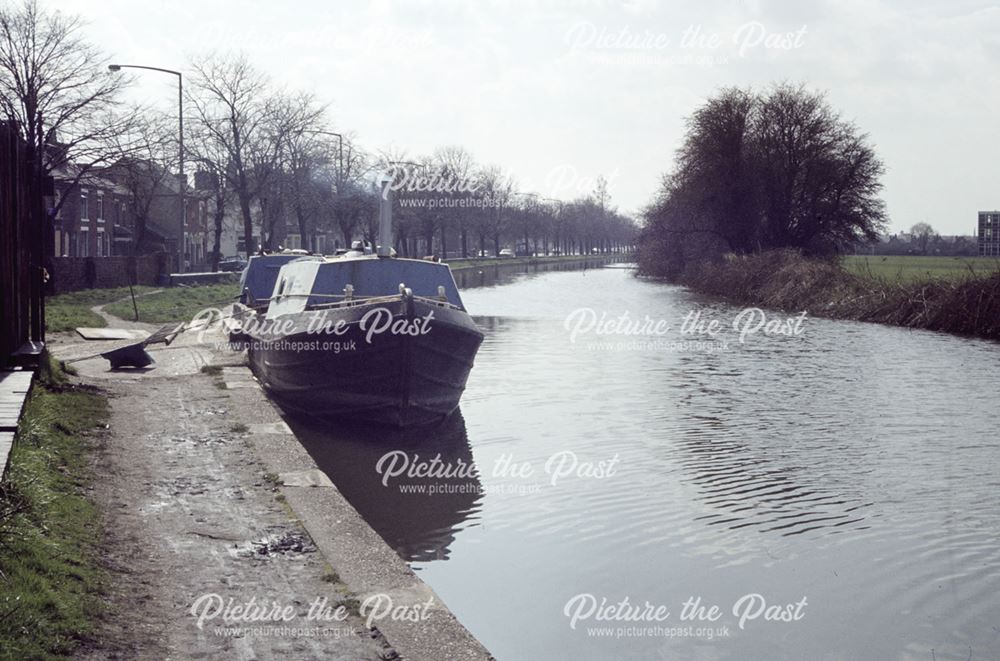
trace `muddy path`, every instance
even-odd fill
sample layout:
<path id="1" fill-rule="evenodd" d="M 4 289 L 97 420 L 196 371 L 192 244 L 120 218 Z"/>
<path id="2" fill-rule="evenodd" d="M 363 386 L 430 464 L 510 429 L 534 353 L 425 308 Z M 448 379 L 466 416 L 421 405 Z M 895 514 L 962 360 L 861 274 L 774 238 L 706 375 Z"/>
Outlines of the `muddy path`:
<path id="1" fill-rule="evenodd" d="M 111 416 L 108 430 L 94 458 L 96 478 L 91 495 L 104 516 L 103 563 L 111 574 L 106 613 L 101 616 L 98 635 L 81 656 L 90 659 L 278 659 L 392 659 L 395 652 L 356 615 L 343 622 L 306 619 L 311 605 L 324 598 L 331 606 L 350 596 L 292 513 L 248 440 L 247 418 L 232 399 L 240 391 L 228 389 L 218 372 L 203 374 L 200 367 L 239 359 L 184 337 L 168 348 L 155 351 L 157 369 L 140 372 L 109 372 L 102 358 L 77 362 L 81 380 L 100 386 L 109 396 Z M 198 613 L 210 612 L 216 598 L 236 603 L 277 604 L 294 616 L 280 621 L 236 621 L 232 627 L 217 617 L 199 622 L 191 609 L 200 602 Z M 62 359 L 91 354 L 115 343 L 83 343 L 67 334 L 51 344 L 55 356 Z"/>

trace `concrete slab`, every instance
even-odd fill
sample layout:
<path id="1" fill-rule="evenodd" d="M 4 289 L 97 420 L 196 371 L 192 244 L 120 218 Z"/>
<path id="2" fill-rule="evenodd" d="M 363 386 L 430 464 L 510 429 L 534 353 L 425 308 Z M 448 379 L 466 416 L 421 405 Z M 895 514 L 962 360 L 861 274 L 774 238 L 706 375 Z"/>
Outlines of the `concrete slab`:
<path id="1" fill-rule="evenodd" d="M 258 388 L 257 384 L 251 381 L 226 381 L 227 389 L 254 388 Z"/>
<path id="2" fill-rule="evenodd" d="M 289 426 L 283 420 L 270 423 L 261 423 L 248 425 L 252 434 L 291 434 L 293 433 Z"/>
<path id="3" fill-rule="evenodd" d="M 111 328 L 101 328 L 79 327 L 74 330 L 84 339 L 91 340 L 142 340 L 148 337 L 150 333 L 137 329 Z"/>
<path id="4" fill-rule="evenodd" d="M 320 470 L 316 469 L 284 473 L 279 473 L 279 479 L 283 486 L 294 487 L 321 487 L 336 488 L 328 476 Z"/>

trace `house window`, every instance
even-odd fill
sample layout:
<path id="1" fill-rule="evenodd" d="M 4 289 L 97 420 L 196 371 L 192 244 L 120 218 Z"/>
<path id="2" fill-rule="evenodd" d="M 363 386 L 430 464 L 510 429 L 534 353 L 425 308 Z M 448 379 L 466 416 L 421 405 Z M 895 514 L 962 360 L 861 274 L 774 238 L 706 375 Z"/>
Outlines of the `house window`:
<path id="1" fill-rule="evenodd" d="M 97 194 L 97 202 L 96 217 L 98 222 L 103 222 L 105 217 L 104 214 L 104 197 L 103 193 L 99 192 Z"/>
<path id="2" fill-rule="evenodd" d="M 80 221 L 89 221 L 88 190 L 82 190 L 80 197 Z"/>
<path id="3" fill-rule="evenodd" d="M 67 256 L 77 256 L 78 248 L 78 236 L 77 232 L 71 232 L 73 231 L 67 233 L 66 238 L 66 242 L 64 245 L 64 249 L 63 254 Z"/>
<path id="4" fill-rule="evenodd" d="M 83 228 L 80 233 L 78 244 L 78 248 L 77 257 L 89 257 L 89 229 Z"/>
<path id="5" fill-rule="evenodd" d="M 97 243 L 96 248 L 97 252 L 96 257 L 105 257 L 104 248 L 104 230 L 99 228 L 97 232 Z"/>

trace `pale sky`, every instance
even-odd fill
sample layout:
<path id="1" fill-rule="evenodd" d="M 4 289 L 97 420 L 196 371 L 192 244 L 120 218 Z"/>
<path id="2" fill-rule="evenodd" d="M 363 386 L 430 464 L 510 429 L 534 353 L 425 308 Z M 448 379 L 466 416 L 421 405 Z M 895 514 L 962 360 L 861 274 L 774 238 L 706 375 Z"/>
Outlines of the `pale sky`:
<path id="1" fill-rule="evenodd" d="M 926 220 L 943 234 L 973 233 L 977 209 L 1000 209 L 1000 2 L 831 0 L 826 2 L 743 0 L 686 2 L 629 1 L 449 2 L 275 2 L 199 0 L 40 0 L 49 6 L 87 17 L 89 36 L 119 62 L 185 69 L 192 56 L 212 50 L 241 50 L 277 84 L 311 90 L 329 105 L 332 129 L 355 133 L 362 148 L 404 150 L 412 158 L 446 145 L 463 145 L 481 163 L 498 164 L 514 174 L 522 190 L 567 200 L 590 191 L 598 174 L 609 178 L 613 202 L 624 212 L 635 212 L 650 201 L 683 136 L 684 118 L 721 86 L 756 86 L 787 80 L 828 92 L 832 105 L 867 132 L 887 167 L 883 189 L 893 230 Z M 135 99 L 169 108 L 174 100 L 171 77 L 141 73 Z"/>

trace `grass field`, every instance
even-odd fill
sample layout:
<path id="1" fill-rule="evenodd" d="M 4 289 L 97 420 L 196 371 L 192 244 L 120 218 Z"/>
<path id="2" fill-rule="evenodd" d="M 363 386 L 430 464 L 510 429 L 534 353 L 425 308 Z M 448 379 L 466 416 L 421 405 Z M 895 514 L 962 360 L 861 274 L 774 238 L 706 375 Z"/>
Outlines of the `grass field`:
<path id="1" fill-rule="evenodd" d="M 844 265 L 847 270 L 856 274 L 898 282 L 913 282 L 921 280 L 934 279 L 952 280 L 973 274 L 981 277 L 1000 270 L 1000 259 L 984 257 L 895 256 L 870 256 L 854 255 L 844 257 Z"/>

